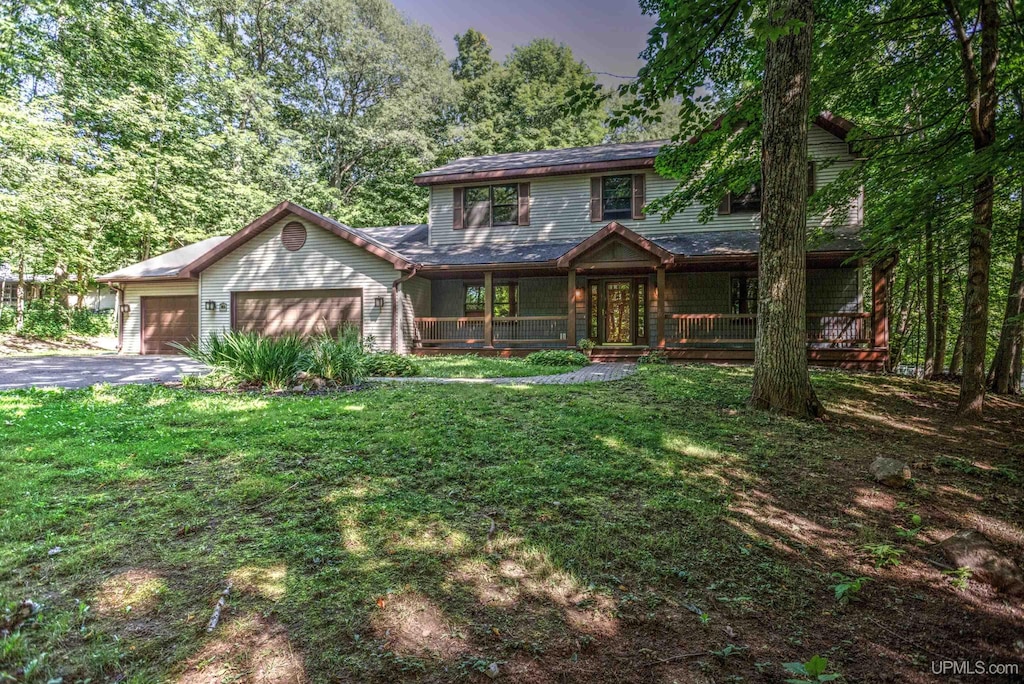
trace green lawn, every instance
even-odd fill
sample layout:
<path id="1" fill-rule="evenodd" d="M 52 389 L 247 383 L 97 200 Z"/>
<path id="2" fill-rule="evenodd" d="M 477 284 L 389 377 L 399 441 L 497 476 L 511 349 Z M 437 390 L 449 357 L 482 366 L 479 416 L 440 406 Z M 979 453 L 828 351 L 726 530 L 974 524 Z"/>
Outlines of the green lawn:
<path id="1" fill-rule="evenodd" d="M 881 669 L 901 682 L 926 681 L 930 651 L 952 658 L 992 654 L 1010 659 L 1024 619 L 975 584 L 960 592 L 925 557 L 927 544 L 970 521 L 984 520 L 1020 535 L 1021 402 L 1006 402 L 980 430 L 947 428 L 956 393 L 947 386 L 826 372 L 814 380 L 836 417 L 830 422 L 802 422 L 746 410 L 749 369 L 647 366 L 626 381 L 569 386 L 450 386 L 399 384 L 322 396 L 211 394 L 154 386 L 0 393 L 0 595 L 8 608 L 25 597 L 43 605 L 40 613 L 0 643 L 0 681 L 95 681 L 491 681 L 479 673 L 496 663 L 503 681 L 781 681 L 783 663 L 822 655 L 853 680 L 868 681 Z M 865 476 L 868 462 L 882 452 L 915 461 L 918 488 L 894 495 L 879 491 Z M 863 602 L 841 607 L 834 599 L 835 574 L 870 577 Z M 885 541 L 905 551 L 901 566 L 875 569 L 861 547 Z M 205 629 L 218 597 L 230 580 L 229 606 L 212 634 Z M 894 534 L 913 512 L 924 520 L 915 538 Z"/>
<path id="2" fill-rule="evenodd" d="M 522 377 L 557 374 L 576 370 L 583 366 L 550 366 L 527 363 L 524 358 L 505 358 L 485 357 L 468 354 L 466 355 L 446 355 L 417 357 L 416 362 L 421 368 L 423 377 L 464 378 L 481 378 Z"/>

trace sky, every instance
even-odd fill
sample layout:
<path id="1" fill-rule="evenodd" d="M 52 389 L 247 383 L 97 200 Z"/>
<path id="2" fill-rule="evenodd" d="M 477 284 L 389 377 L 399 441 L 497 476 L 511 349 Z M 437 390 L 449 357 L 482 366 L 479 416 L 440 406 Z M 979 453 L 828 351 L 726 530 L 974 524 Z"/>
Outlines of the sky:
<path id="1" fill-rule="evenodd" d="M 454 36 L 473 26 L 486 35 L 493 49 L 492 55 L 500 61 L 517 45 L 524 45 L 534 38 L 547 37 L 571 46 L 575 57 L 584 61 L 593 71 L 628 76 L 634 75 L 642 62 L 637 57 L 646 44 L 647 32 L 653 25 L 653 18 L 642 15 L 636 0 L 469 0 L 392 0 L 395 6 L 412 19 L 430 26 L 449 58 L 455 56 Z M 608 84 L 621 83 L 621 79 L 599 75 L 599 81 Z"/>

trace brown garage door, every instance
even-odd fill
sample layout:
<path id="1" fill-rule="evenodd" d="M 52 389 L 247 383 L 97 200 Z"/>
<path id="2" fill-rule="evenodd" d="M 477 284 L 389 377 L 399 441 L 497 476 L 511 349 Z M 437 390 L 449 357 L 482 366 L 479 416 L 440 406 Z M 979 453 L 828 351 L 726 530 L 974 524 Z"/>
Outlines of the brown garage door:
<path id="1" fill-rule="evenodd" d="M 184 344 L 193 342 L 198 336 L 198 297 L 193 295 L 175 296 L 141 297 L 141 311 L 141 354 L 180 354 L 180 351 L 168 345 L 170 341 Z"/>
<path id="2" fill-rule="evenodd" d="M 277 336 L 290 333 L 308 336 L 326 332 L 334 336 L 344 324 L 352 324 L 361 328 L 362 318 L 362 291 L 358 289 L 324 289 L 314 290 L 243 292 L 233 293 L 233 329 L 243 331 L 255 331 L 271 336 Z"/>

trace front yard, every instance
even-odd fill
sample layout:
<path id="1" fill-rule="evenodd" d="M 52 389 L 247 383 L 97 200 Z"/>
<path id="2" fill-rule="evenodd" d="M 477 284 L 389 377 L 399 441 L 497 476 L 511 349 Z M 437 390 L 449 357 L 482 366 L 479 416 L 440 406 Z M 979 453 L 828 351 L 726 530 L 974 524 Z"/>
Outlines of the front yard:
<path id="1" fill-rule="evenodd" d="M 834 420 L 810 424 L 746 410 L 749 369 L 685 366 L 644 368 L 625 381 L 568 386 L 467 386 L 400 384 L 319 396 L 211 394 L 153 386 L 0 393 L 0 594 L 7 608 L 29 598 L 42 609 L 0 643 L 0 680 L 245 682 L 344 681 L 489 681 L 486 672 L 508 682 L 782 681 L 782 663 L 823 656 L 851 682 L 931 682 L 930 661 L 941 659 L 1022 661 L 1024 610 L 978 582 L 943 573 L 930 546 L 962 527 L 980 529 L 1020 564 L 1023 559 L 1024 402 L 992 399 L 988 423 L 975 429 L 952 426 L 955 388 L 895 378 L 820 372 L 814 380 Z M 911 461 L 916 487 L 894 491 L 873 483 L 867 466 L 879 454 Z M 839 577 L 870 579 L 846 606 L 835 599 Z M 878 568 L 866 545 L 889 545 L 900 564 Z M 229 582 L 228 605 L 213 632 L 206 631 L 214 606 Z"/>

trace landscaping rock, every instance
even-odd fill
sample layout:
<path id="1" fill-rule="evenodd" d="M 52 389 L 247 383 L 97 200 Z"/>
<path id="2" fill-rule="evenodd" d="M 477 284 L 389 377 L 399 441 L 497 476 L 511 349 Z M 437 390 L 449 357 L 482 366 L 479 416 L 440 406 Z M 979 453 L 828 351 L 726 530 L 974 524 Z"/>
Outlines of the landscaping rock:
<path id="1" fill-rule="evenodd" d="M 876 481 L 891 487 L 903 487 L 910 483 L 911 477 L 911 471 L 908 465 L 904 462 L 897 459 L 882 457 L 877 457 L 870 467 L 870 470 Z"/>
<path id="2" fill-rule="evenodd" d="M 954 568 L 968 567 L 971 571 L 972 578 L 988 583 L 999 591 L 1016 596 L 1024 596 L 1024 574 L 1013 560 L 1000 554 L 983 534 L 975 530 L 961 530 L 937 545 Z"/>

